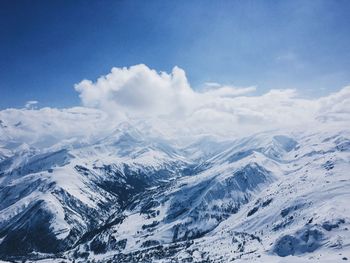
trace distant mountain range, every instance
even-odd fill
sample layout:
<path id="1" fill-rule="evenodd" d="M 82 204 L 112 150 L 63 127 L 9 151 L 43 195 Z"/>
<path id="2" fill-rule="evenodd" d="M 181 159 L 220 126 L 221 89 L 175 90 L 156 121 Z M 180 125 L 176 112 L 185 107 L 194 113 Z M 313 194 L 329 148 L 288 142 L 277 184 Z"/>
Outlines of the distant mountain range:
<path id="1" fill-rule="evenodd" d="M 44 262 L 226 262 L 234 261 L 257 262 L 341 262 L 350 258 L 350 131 L 336 128 L 322 131 L 291 132 L 270 131 L 236 139 L 228 138 L 224 140 L 209 136 L 203 136 L 189 144 L 180 146 L 163 138 L 148 136 L 131 125 L 124 123 L 110 134 L 91 143 L 65 143 L 58 147 L 39 148 L 16 140 L 9 136 L 0 138 L 0 259 L 7 261 L 36 260 Z"/>

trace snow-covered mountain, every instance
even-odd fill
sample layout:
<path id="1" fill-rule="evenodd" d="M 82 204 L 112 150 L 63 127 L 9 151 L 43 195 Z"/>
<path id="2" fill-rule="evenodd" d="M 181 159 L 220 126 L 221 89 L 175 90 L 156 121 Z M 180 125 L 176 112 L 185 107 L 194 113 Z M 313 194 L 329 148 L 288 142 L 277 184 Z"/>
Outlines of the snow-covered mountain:
<path id="1" fill-rule="evenodd" d="M 350 134 L 348 130 L 334 128 L 322 131 L 297 132 L 276 130 L 241 138 L 228 138 L 224 140 L 209 136 L 201 137 L 187 145 L 181 146 L 162 138 L 146 135 L 132 126 L 124 123 L 105 136 L 88 142 L 84 141 L 64 142 L 46 147 L 38 147 L 34 144 L 25 144 L 4 133 L 0 141 L 0 258 L 4 260 L 41 259 L 82 262 L 94 261 L 107 262 L 226 262 L 234 260 L 243 260 L 261 262 L 303 262 L 325 260 L 335 262 L 350 258 L 350 211 L 347 203 L 350 199 Z"/>

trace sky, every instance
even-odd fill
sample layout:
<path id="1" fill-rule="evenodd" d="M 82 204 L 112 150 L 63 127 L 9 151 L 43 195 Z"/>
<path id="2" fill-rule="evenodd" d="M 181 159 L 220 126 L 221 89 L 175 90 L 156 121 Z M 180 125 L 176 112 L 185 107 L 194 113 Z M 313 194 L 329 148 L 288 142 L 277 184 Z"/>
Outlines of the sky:
<path id="1" fill-rule="evenodd" d="M 239 87 L 256 87 L 256 94 L 263 94 L 272 89 L 294 89 L 306 97 L 316 98 L 339 90 L 350 83 L 350 1 L 345 0 L 329 1 L 273 1 L 269 0 L 265 1 L 155 1 L 81 1 L 1 0 L 0 5 L 0 109 L 36 105 L 40 107 L 71 107 L 82 103 L 74 86 L 85 79 L 96 81 L 100 76 L 107 75 L 113 67 L 128 67 L 139 64 L 144 64 L 157 71 L 171 72 L 174 66 L 183 69 L 193 90 L 201 90 L 208 82 Z"/>

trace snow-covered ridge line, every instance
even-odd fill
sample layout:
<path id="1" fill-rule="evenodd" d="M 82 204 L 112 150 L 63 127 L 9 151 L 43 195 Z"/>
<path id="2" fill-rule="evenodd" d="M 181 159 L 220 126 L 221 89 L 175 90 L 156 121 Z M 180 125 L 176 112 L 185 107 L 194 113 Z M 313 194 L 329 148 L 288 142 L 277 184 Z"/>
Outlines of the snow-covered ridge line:
<path id="1" fill-rule="evenodd" d="M 90 142 L 77 140 L 67 148 L 66 143 L 45 147 L 20 143 L 14 140 L 1 142 L 0 177 L 0 258 L 5 259 L 60 257 L 81 262 L 112 259 L 117 262 L 135 262 L 183 260 L 223 262 L 227 259 L 259 261 L 261 257 L 272 261 L 285 256 L 298 256 L 306 258 L 314 253 L 340 258 L 339 253 L 348 253 L 346 248 L 350 246 L 350 237 L 347 231 L 350 217 L 346 202 L 349 198 L 350 182 L 348 172 L 350 168 L 350 131 L 333 126 L 323 130 L 315 129 L 306 132 L 274 130 L 232 140 L 207 136 L 180 147 L 175 142 L 146 134 L 133 126 L 125 123 Z"/>

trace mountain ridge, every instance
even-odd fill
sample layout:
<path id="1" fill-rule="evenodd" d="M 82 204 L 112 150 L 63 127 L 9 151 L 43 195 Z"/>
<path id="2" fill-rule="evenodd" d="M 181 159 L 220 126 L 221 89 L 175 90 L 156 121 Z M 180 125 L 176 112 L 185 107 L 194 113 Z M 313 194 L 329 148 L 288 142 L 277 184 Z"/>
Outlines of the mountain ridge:
<path id="1" fill-rule="evenodd" d="M 14 142 L 8 147 L 2 142 L 0 166 L 0 258 L 7 260 L 33 259 L 38 260 L 46 258 L 80 262 L 92 261 L 137 262 L 226 262 L 230 260 L 277 260 L 290 256 L 306 259 L 320 253 L 326 258 L 332 255 L 340 258 L 339 251 L 348 252 L 350 237 L 347 232 L 350 216 L 343 200 L 348 197 L 350 182 L 347 173 L 350 167 L 350 136 L 348 130 L 340 130 L 297 132 L 270 131 L 232 140 L 217 140 L 212 137 L 203 137 L 185 147 L 178 147 L 166 139 L 147 136 L 129 124 L 125 123 L 108 135 L 92 143 L 83 143 L 68 147 L 40 149 Z M 335 208 L 330 201 L 340 205 Z"/>

